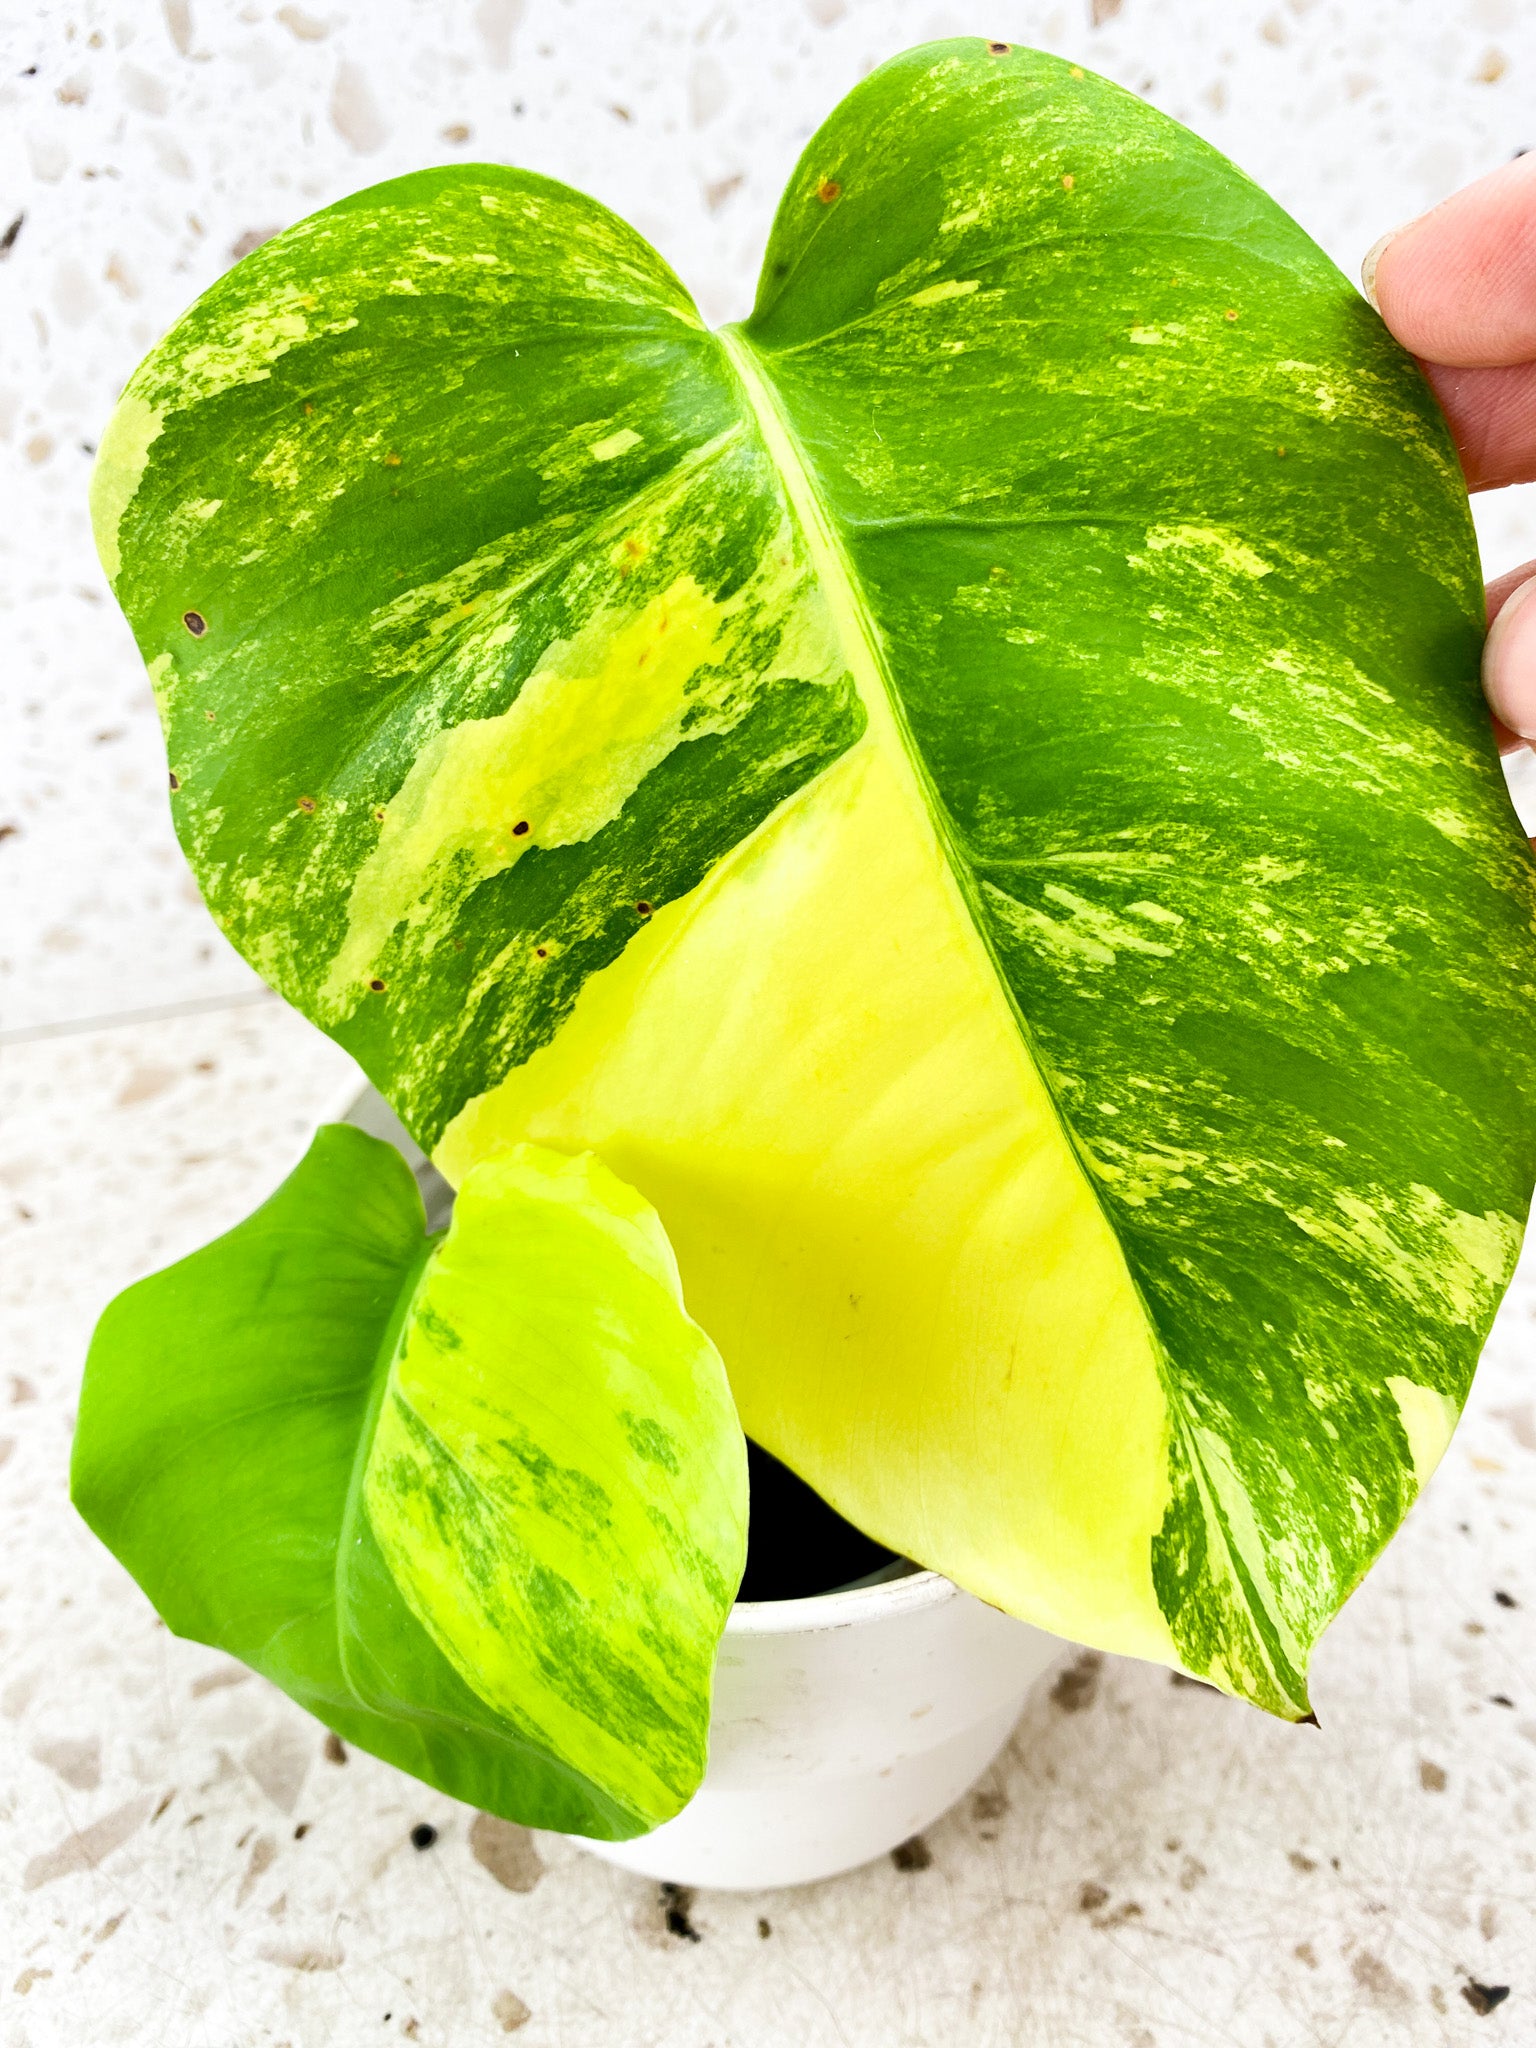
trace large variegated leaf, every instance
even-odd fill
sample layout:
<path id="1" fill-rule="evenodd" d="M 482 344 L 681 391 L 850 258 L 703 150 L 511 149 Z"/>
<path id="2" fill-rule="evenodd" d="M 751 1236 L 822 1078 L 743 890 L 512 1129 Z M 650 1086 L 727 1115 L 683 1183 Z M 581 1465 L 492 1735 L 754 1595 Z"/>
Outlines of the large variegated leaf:
<path id="1" fill-rule="evenodd" d="M 425 173 L 376 188 L 283 234 L 214 287 L 136 373 L 104 448 L 97 503 L 103 552 L 161 694 L 183 843 L 224 928 L 280 989 L 353 1049 L 452 1177 L 523 1139 L 597 1153 L 658 1206 L 749 1429 L 872 1534 L 1050 1629 L 1183 1665 L 1287 1715 L 1304 1711 L 1307 1654 L 1442 1452 L 1518 1245 L 1536 1161 L 1534 892 L 1479 705 L 1477 556 L 1454 450 L 1416 369 L 1306 236 L 1227 162 L 1134 98 L 1038 53 L 969 41 L 919 49 L 868 78 L 811 143 L 781 205 L 753 318 L 712 336 L 659 259 L 605 210 L 540 178 L 486 166 Z"/>
<path id="2" fill-rule="evenodd" d="M 461 1798 L 511 1818 L 615 1840 L 652 1827 L 680 1809 L 703 1773 L 715 1648 L 745 1562 L 746 1453 L 717 1353 L 682 1308 L 676 1266 L 654 1211 L 598 1162 L 521 1146 L 466 1177 L 447 1236 L 424 1238 L 419 1193 L 398 1152 L 346 1126 L 328 1126 L 285 1185 L 245 1223 L 189 1259 L 128 1289 L 103 1315 L 87 1366 L 71 1475 L 76 1503 L 178 1633 L 230 1649 L 350 1739 Z"/>

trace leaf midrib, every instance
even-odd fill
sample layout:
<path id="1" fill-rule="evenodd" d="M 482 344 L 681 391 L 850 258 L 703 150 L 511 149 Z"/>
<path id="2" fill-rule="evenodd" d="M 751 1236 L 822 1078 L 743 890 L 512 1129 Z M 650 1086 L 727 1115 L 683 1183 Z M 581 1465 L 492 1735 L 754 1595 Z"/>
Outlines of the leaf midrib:
<path id="1" fill-rule="evenodd" d="M 1058 1095 L 988 931 L 980 898 L 980 884 L 921 754 L 891 677 L 880 630 L 869 610 L 858 576 L 822 499 L 798 437 L 779 404 L 767 368 L 739 324 L 716 332 L 742 387 L 745 399 L 801 530 L 869 719 L 871 730 L 906 767 L 912 799 L 934 831 L 948 871 L 965 902 L 969 927 L 1041 1083 L 1058 1125 L 1097 1207 L 1119 1243 L 1081 1144 L 1062 1111 Z M 1127 1276 L 1135 1290 L 1152 1342 L 1160 1357 L 1163 1349 L 1144 1299 L 1127 1264 Z"/>
<path id="2" fill-rule="evenodd" d="M 776 396 L 767 365 L 738 324 L 717 330 L 717 336 L 742 388 L 743 395 L 802 532 L 870 722 L 871 736 L 882 738 L 906 768 L 913 800 L 933 828 L 948 870 L 966 906 L 969 925 L 1088 1192 L 1117 1247 L 1125 1279 L 1136 1300 L 1169 1407 L 1169 1427 L 1178 1434 L 1197 1478 L 1208 1528 L 1227 1554 L 1230 1575 L 1240 1585 L 1224 1515 L 1212 1518 L 1208 1502 L 1216 1492 L 1192 1437 L 1192 1420 L 1149 1303 L 1129 1260 L 1083 1146 L 1065 1115 L 1048 1066 L 1039 1053 L 1031 1028 L 1004 971 L 980 906 L 980 881 L 964 852 L 944 804 L 924 762 L 889 671 L 882 636 L 866 602 L 857 574 L 820 494 L 807 457 Z M 1267 1656 L 1269 1615 L 1244 1590 L 1244 1601 Z"/>

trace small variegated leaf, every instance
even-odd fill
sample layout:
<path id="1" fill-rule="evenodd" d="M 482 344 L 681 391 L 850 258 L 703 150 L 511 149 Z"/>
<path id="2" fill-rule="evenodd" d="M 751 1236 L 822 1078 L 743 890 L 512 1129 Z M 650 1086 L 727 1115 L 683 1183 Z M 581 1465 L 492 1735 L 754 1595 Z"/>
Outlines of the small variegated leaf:
<path id="1" fill-rule="evenodd" d="M 223 1647 L 264 1673 L 341 1734 L 460 1798 L 512 1819 L 618 1840 L 657 1825 L 686 1803 L 703 1774 L 715 1651 L 745 1560 L 746 1452 L 717 1353 L 683 1309 L 675 1261 L 653 1210 L 598 1162 L 524 1147 L 468 1176 L 446 1236 L 426 1239 L 414 1180 L 394 1149 L 347 1126 L 328 1126 L 285 1185 L 246 1222 L 189 1259 L 130 1288 L 105 1311 L 88 1360 L 71 1476 L 76 1503 L 178 1633 Z"/>

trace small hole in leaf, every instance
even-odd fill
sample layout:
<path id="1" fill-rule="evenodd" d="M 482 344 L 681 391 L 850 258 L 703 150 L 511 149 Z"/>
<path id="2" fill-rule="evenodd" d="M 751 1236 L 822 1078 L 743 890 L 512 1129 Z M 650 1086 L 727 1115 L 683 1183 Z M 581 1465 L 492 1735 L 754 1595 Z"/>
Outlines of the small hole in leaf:
<path id="1" fill-rule="evenodd" d="M 201 637 L 207 632 L 207 623 L 205 617 L 199 612 L 195 610 L 188 610 L 183 615 L 182 621 L 186 629 L 195 637 Z"/>
<path id="2" fill-rule="evenodd" d="M 316 801 L 312 796 L 304 795 L 297 800 L 296 808 L 306 814 L 313 814 L 316 809 Z"/>
<path id="3" fill-rule="evenodd" d="M 370 990 L 375 993 L 384 992 L 387 986 L 386 982 L 382 979 L 376 977 L 371 979 L 368 984 Z"/>
<path id="4" fill-rule="evenodd" d="M 823 205 L 830 205 L 841 195 L 842 187 L 838 181 L 828 178 L 822 180 L 817 187 L 815 195 Z"/>
<path id="5" fill-rule="evenodd" d="M 996 41 L 989 41 L 986 46 L 989 55 L 998 56 L 1010 53 L 1012 46 L 1006 42 Z"/>
<path id="6" fill-rule="evenodd" d="M 516 823 L 513 828 L 514 836 L 522 836 L 528 834 L 530 827 L 528 821 L 524 820 Z"/>

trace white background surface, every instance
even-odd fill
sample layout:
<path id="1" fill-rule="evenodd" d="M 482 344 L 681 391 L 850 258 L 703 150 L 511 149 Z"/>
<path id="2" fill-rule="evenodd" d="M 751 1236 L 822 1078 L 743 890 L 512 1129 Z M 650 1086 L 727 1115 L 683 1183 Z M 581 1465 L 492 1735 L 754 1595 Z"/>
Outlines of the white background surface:
<path id="1" fill-rule="evenodd" d="M 1148 1668 L 1105 1662 L 1042 1689 L 994 1781 L 930 1833 L 931 1863 L 767 1899 L 695 1899 L 696 1943 L 668 1930 L 654 1891 L 556 1843 L 470 1841 L 471 1815 L 363 1757 L 328 1763 L 315 1724 L 213 1653 L 172 1640 L 62 1502 L 73 1399 L 88 1329 L 106 1297 L 254 1207 L 351 1085 L 351 1062 L 260 990 L 204 914 L 168 827 L 163 754 L 142 669 L 91 553 L 83 506 L 92 444 L 126 374 L 174 315 L 256 238 L 374 180 L 434 161 L 520 162 L 587 188 L 628 216 L 679 270 L 712 320 L 744 313 L 776 194 L 815 123 L 870 65 L 916 40 L 969 32 L 1040 44 L 1108 73 L 1200 130 L 1268 187 L 1351 273 L 1375 235 L 1536 140 L 1536 8 L 1527 0 L 1060 0 L 975 0 L 678 0 L 668 8 L 554 0 L 282 6 L 190 0 L 25 8 L 6 0 L 0 19 L 0 226 L 25 216 L 0 270 L 0 599 L 4 600 L 0 971 L 5 1370 L 0 1376 L 0 2048 L 141 2044 L 545 2043 L 601 2048 L 977 2047 L 1252 2048 L 1536 2040 L 1536 1417 L 1530 1280 L 1510 1297 L 1461 1435 L 1403 1536 L 1329 1637 L 1315 1665 L 1321 1731 L 1287 1729 Z M 1479 507 L 1490 573 L 1536 553 L 1527 492 Z M 1468 1980 L 1512 1988 L 1485 2017 L 1463 1995 Z M 406 1834 L 423 1817 L 442 1835 L 419 1855 Z"/>

